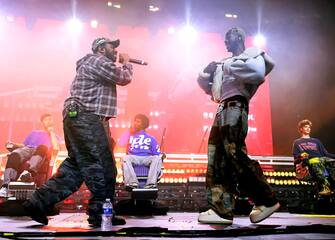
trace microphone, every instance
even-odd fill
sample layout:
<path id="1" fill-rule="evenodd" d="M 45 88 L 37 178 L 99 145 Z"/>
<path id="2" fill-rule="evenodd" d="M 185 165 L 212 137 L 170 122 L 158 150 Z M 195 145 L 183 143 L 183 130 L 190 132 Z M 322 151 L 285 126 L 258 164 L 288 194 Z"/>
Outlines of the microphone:
<path id="1" fill-rule="evenodd" d="M 142 65 L 148 65 L 148 63 L 142 60 L 135 59 L 129 58 L 129 62 L 132 63 Z"/>

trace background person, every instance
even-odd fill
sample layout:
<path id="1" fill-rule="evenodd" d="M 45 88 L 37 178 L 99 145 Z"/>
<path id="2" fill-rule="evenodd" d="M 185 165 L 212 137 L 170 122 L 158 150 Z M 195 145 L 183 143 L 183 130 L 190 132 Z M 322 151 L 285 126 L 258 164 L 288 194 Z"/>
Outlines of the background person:
<path id="1" fill-rule="evenodd" d="M 56 135 L 54 130 L 53 117 L 49 114 L 44 114 L 40 117 L 40 121 L 42 125 L 42 130 L 35 130 L 31 131 L 22 144 L 18 143 L 7 142 L 6 146 L 11 152 L 8 156 L 6 167 L 4 173 L 4 179 L 0 191 L 0 197 L 8 197 L 8 186 L 11 181 L 15 181 L 19 179 L 20 181 L 29 182 L 33 181 L 33 177 L 37 174 L 44 162 L 48 158 L 50 158 L 53 151 L 60 151 L 59 139 Z"/>
<path id="2" fill-rule="evenodd" d="M 133 165 L 142 165 L 149 166 L 149 171 L 147 180 L 146 184 L 144 188 L 157 188 L 157 180 L 162 168 L 162 160 L 160 156 L 160 148 L 158 143 L 156 139 L 144 130 L 149 127 L 149 120 L 147 116 L 143 114 L 137 114 L 134 118 L 132 126 L 130 130 L 121 136 L 119 142 L 119 146 L 126 147 L 127 154 L 123 157 L 122 161 L 124 180 L 126 188 L 137 188 L 139 185 L 139 183 L 135 173 Z"/>
<path id="3" fill-rule="evenodd" d="M 323 196 L 327 196 L 332 194 L 334 189 L 335 177 L 335 154 L 329 153 L 319 139 L 310 137 L 312 126 L 312 122 L 307 119 L 298 122 L 298 130 L 302 136 L 295 140 L 293 144 L 293 155 L 296 167 L 301 163 L 302 166 L 307 166 L 309 172 L 312 177 L 317 183 L 319 191 L 319 195 Z"/>

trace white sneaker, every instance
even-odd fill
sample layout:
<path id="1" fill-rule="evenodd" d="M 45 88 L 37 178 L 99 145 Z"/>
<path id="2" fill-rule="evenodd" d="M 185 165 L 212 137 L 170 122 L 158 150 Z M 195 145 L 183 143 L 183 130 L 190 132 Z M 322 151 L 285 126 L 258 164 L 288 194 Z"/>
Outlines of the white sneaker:
<path id="1" fill-rule="evenodd" d="M 8 188 L 4 187 L 3 186 L 0 190 L 0 197 L 6 198 L 11 197 L 14 195 L 8 192 Z"/>
<path id="2" fill-rule="evenodd" d="M 26 182 L 32 182 L 33 180 L 32 176 L 30 172 L 26 170 L 24 170 L 21 174 L 19 178 L 19 181 Z"/>
<path id="3" fill-rule="evenodd" d="M 8 191 L 8 189 L 4 187 L 3 186 L 0 190 L 0 197 L 7 197 Z"/>
<path id="4" fill-rule="evenodd" d="M 222 218 L 218 215 L 211 209 L 209 209 L 209 210 L 205 212 L 201 212 L 199 215 L 198 220 L 200 223 L 204 223 L 221 224 L 230 225 L 234 222 L 231 220 Z"/>
<path id="5" fill-rule="evenodd" d="M 267 207 L 263 205 L 261 206 L 254 206 L 250 214 L 249 215 L 250 221 L 253 223 L 257 223 L 262 221 L 267 218 L 280 208 L 280 205 L 278 201 L 276 204 L 270 207 Z"/>

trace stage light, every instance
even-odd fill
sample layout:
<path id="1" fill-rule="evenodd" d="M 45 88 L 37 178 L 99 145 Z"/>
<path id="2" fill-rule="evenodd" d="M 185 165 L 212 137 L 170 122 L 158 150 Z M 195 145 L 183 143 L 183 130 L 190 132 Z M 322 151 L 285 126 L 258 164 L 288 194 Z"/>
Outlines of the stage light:
<path id="1" fill-rule="evenodd" d="M 253 41 L 253 45 L 257 47 L 261 47 L 260 48 L 265 46 L 266 42 L 266 38 L 261 34 L 256 34 L 258 35 L 254 36 Z"/>
<path id="2" fill-rule="evenodd" d="M 116 8 L 120 9 L 121 8 L 121 4 L 113 4 L 113 7 Z"/>
<path id="3" fill-rule="evenodd" d="M 98 21 L 94 19 L 92 21 L 91 19 L 90 26 L 93 28 L 97 28 L 98 26 Z"/>
<path id="4" fill-rule="evenodd" d="M 196 30 L 191 26 L 187 25 L 189 26 L 186 26 L 182 29 L 180 30 L 179 35 L 181 40 L 186 44 L 191 44 L 195 42 L 197 38 L 198 34 Z"/>
<path id="5" fill-rule="evenodd" d="M 111 1 L 108 1 L 107 4 L 108 7 L 112 7 L 112 5 L 113 5 Z"/>
<path id="6" fill-rule="evenodd" d="M 149 6 L 149 11 L 155 12 L 159 11 L 159 7 L 152 5 Z"/>
<path id="7" fill-rule="evenodd" d="M 206 125 L 203 126 L 203 131 L 206 131 L 209 127 Z"/>
<path id="8" fill-rule="evenodd" d="M 207 119 L 209 115 L 207 112 L 203 112 L 203 118 Z"/>
<path id="9" fill-rule="evenodd" d="M 173 27 L 169 27 L 168 30 L 168 34 L 172 35 L 175 34 L 175 28 Z"/>
<path id="10" fill-rule="evenodd" d="M 81 25 L 83 25 L 81 21 L 80 20 L 76 18 L 73 18 L 67 21 L 67 26 L 69 29 L 70 30 L 74 32 L 79 32 L 81 31 L 83 26 Z"/>
<path id="11" fill-rule="evenodd" d="M 226 13 L 225 16 L 227 18 L 236 18 L 239 17 L 235 14 L 230 13 Z"/>
<path id="12" fill-rule="evenodd" d="M 210 119 L 213 119 L 214 115 L 211 111 L 208 115 Z"/>

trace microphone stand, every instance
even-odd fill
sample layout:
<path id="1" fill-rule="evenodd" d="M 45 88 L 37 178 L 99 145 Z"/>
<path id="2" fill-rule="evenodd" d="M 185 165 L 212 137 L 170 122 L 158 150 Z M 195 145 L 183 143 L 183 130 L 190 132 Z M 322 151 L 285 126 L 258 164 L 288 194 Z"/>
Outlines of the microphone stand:
<path id="1" fill-rule="evenodd" d="M 160 147 L 162 155 L 162 161 L 166 158 L 166 154 L 163 152 L 164 144 L 165 137 L 166 133 L 166 128 L 164 128 L 163 131 L 161 140 L 160 145 Z"/>

